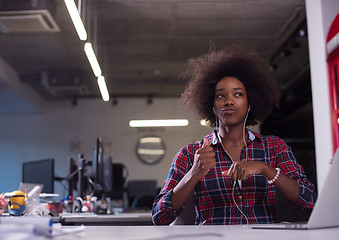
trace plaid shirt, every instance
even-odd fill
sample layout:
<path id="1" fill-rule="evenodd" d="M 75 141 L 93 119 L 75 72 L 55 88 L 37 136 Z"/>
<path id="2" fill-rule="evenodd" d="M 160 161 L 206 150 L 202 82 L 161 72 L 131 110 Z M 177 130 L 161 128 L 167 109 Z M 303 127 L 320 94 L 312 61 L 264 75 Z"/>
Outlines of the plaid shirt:
<path id="1" fill-rule="evenodd" d="M 205 137 L 211 144 L 215 152 L 216 162 L 216 167 L 212 168 L 206 176 L 199 181 L 194 190 L 193 194 L 195 203 L 196 215 L 195 224 L 245 224 L 246 220 L 237 208 L 232 197 L 232 190 L 234 181 L 229 177 L 222 176 L 222 172 L 228 170 L 232 163 L 229 155 L 225 153 L 215 131 L 213 131 Z M 299 198 L 291 204 L 301 208 L 313 208 L 316 199 L 316 195 L 313 184 L 308 181 L 303 169 L 297 162 L 291 150 L 280 138 L 273 136 L 262 136 L 249 130 L 249 139 L 247 143 L 248 151 L 248 157 L 247 161 L 262 161 L 274 168 L 279 167 L 282 174 L 289 176 L 298 182 L 300 190 Z M 254 175 L 241 182 L 241 187 L 237 182 L 234 188 L 234 198 L 242 212 L 246 215 L 249 223 L 272 223 L 276 221 L 275 201 L 276 191 L 275 185 L 269 185 L 266 178 L 261 175 Z M 203 145 L 203 141 L 185 146 L 176 154 L 171 166 L 167 177 L 159 194 L 155 199 L 153 206 L 153 221 L 154 225 L 165 225 L 169 224 L 175 220 L 176 216 L 180 214 L 180 210 L 175 212 L 172 208 L 171 201 L 172 190 L 191 168 L 194 160 L 194 153 Z M 244 148 L 241 155 L 242 158 L 246 157 Z"/>

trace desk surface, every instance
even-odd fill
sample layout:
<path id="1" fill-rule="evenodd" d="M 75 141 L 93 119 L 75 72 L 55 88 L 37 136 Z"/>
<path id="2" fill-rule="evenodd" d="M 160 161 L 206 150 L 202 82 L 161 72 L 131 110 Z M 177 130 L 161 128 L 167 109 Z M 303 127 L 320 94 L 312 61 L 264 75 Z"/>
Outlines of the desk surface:
<path id="1" fill-rule="evenodd" d="M 81 239 L 85 240 L 90 239 L 96 239 L 125 240 L 129 239 L 138 240 L 167 240 L 172 239 L 176 240 L 191 239 L 197 240 L 202 239 L 214 240 L 221 239 L 244 240 L 261 240 L 265 239 L 284 240 L 308 240 L 331 239 L 337 239 L 339 232 L 339 228 L 334 228 L 311 230 L 269 230 L 251 229 L 240 225 L 234 226 L 189 226 L 184 226 L 118 226 L 86 226 L 86 228 Z M 72 236 L 68 235 L 66 239 L 80 239 L 76 236 Z"/>
<path id="2" fill-rule="evenodd" d="M 334 228 L 311 230 L 269 230 L 253 229 L 247 228 L 241 225 L 231 226 L 189 226 L 184 226 L 85 226 L 85 230 L 75 235 L 71 234 L 56 237 L 59 240 L 93 240 L 91 239 L 110 240 L 183 240 L 188 239 L 197 240 L 201 239 L 216 240 L 222 239 L 243 240 L 261 240 L 265 239 L 284 240 L 308 240 L 331 239 L 338 239 L 339 232 L 339 228 Z M 48 238 L 37 236 L 32 233 L 32 228 L 26 232 L 26 238 L 23 238 L 25 232 L 18 232 L 18 230 L 23 231 L 21 226 L 19 229 L 17 224 L 10 228 L 9 225 L 4 224 L 0 224 L 0 235 L 6 239 L 48 239 Z M 66 226 L 62 228 L 64 231 L 83 227 Z"/>

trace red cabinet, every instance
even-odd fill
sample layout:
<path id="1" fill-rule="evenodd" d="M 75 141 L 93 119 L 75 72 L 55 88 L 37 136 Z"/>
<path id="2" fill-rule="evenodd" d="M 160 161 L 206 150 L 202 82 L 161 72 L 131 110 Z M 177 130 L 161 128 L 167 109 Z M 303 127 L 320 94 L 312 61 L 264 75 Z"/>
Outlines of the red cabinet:
<path id="1" fill-rule="evenodd" d="M 327 59 L 329 75 L 330 103 L 331 101 L 331 120 L 332 128 L 333 144 L 334 152 L 339 146 L 339 13 L 334 20 L 331 26 L 326 40 L 327 54 Z"/>

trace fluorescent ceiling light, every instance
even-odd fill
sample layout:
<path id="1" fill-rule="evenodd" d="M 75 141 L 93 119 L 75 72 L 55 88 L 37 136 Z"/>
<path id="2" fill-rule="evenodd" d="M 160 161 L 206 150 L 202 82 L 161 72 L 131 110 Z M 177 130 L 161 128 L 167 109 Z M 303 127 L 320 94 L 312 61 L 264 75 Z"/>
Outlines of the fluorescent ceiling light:
<path id="1" fill-rule="evenodd" d="M 98 77 L 97 81 L 100 91 L 102 98 L 105 101 L 109 101 L 110 98 L 108 90 L 106 84 L 105 80 L 103 76 L 99 76 L 101 77 Z"/>
<path id="2" fill-rule="evenodd" d="M 73 0 L 64 0 L 65 3 L 69 13 L 74 25 L 80 39 L 80 40 L 84 40 L 83 41 L 87 39 L 87 33 L 84 26 L 78 11 L 76 6 Z"/>
<path id="3" fill-rule="evenodd" d="M 93 71 L 95 76 L 97 77 L 101 76 L 102 72 L 98 62 L 91 43 L 86 43 L 84 47 L 84 50 L 86 54 Z"/>
<path id="4" fill-rule="evenodd" d="M 177 126 L 187 126 L 189 123 L 190 122 L 186 119 L 164 119 L 162 120 L 132 120 L 129 122 L 129 126 L 132 127 L 160 127 Z"/>

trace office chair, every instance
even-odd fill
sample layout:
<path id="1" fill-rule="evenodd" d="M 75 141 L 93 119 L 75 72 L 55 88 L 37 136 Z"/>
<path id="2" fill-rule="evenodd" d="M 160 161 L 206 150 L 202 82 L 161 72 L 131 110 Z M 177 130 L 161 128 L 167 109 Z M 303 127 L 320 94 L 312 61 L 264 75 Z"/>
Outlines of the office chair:
<path id="1" fill-rule="evenodd" d="M 148 210 L 152 209 L 153 202 L 156 195 L 156 189 L 157 191 L 156 184 L 157 184 L 156 180 L 132 180 L 128 182 L 127 187 L 127 193 L 128 199 L 130 204 L 129 205 L 131 209 L 143 209 Z"/>
<path id="2" fill-rule="evenodd" d="M 151 210 L 152 208 L 155 196 L 153 195 L 141 195 L 136 197 L 135 197 L 130 207 L 130 208 L 135 209 Z"/>
<path id="3" fill-rule="evenodd" d="M 169 225 L 194 225 L 195 223 L 196 212 L 195 211 L 195 204 L 194 202 L 193 191 L 188 197 L 186 201 L 183 209 L 179 216 L 177 217 L 175 221 L 174 221 Z"/>
<path id="4" fill-rule="evenodd" d="M 307 222 L 310 216 L 311 210 L 307 209 L 304 210 L 291 206 L 290 203 L 282 193 L 277 189 L 276 196 L 276 212 L 277 222 Z"/>

